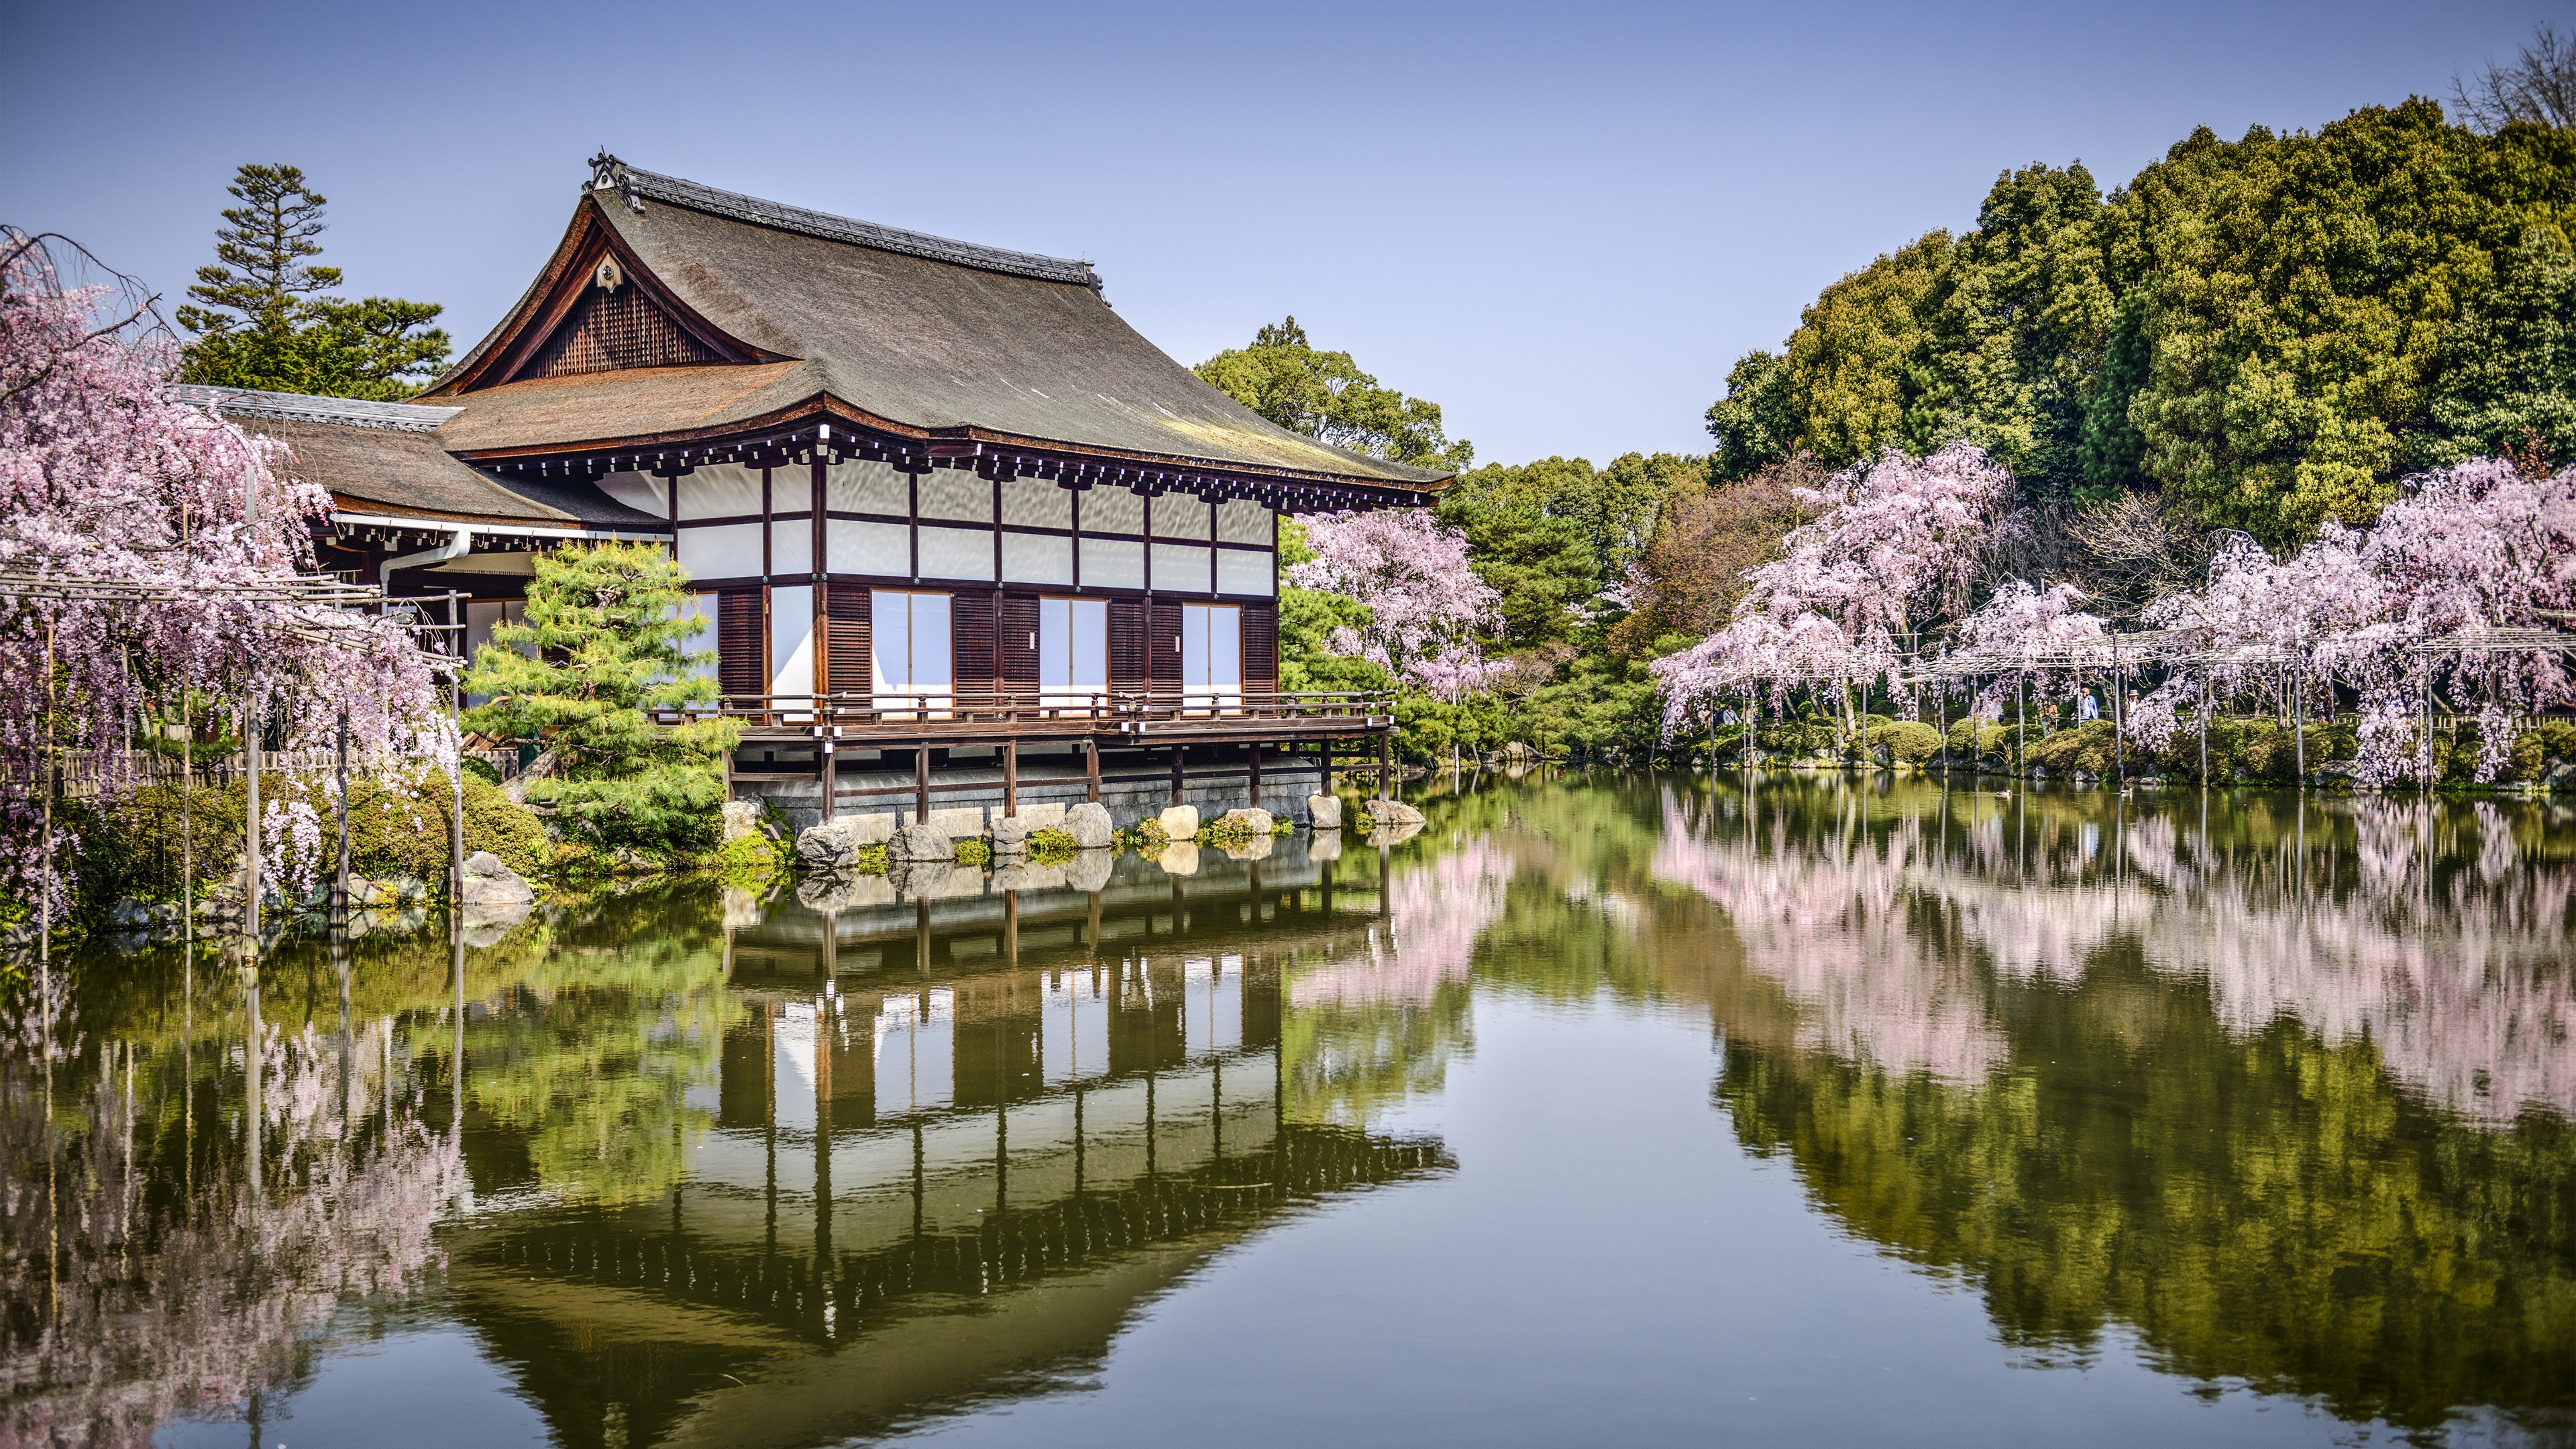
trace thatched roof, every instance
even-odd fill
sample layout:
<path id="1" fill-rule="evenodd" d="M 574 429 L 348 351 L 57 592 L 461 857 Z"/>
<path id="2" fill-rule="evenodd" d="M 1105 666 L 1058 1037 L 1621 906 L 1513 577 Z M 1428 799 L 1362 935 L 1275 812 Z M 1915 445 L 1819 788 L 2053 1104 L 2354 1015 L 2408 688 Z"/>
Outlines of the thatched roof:
<path id="1" fill-rule="evenodd" d="M 452 457 L 436 430 L 454 418 L 457 409 L 224 388 L 174 385 L 166 390 L 173 400 L 207 408 L 287 445 L 293 454 L 288 473 L 325 486 L 344 512 L 379 513 L 434 521 L 668 532 L 667 521 L 619 503 L 589 484 L 501 477 Z"/>
<path id="2" fill-rule="evenodd" d="M 631 168 L 603 156 L 556 254 L 518 306 L 424 398 L 463 409 L 439 434 L 448 448 L 471 453 L 670 437 L 761 426 L 786 414 L 825 406 L 901 437 L 981 441 L 1266 474 L 1300 475 L 1413 492 L 1446 476 L 1329 447 L 1271 423 L 1203 382 L 1136 332 L 1105 302 L 1090 264 L 975 246 L 778 205 Z M 540 360 L 550 331 L 569 326 L 588 287 L 601 258 L 615 259 L 625 282 L 659 311 L 652 324 L 680 337 L 690 365 L 573 371 Z"/>

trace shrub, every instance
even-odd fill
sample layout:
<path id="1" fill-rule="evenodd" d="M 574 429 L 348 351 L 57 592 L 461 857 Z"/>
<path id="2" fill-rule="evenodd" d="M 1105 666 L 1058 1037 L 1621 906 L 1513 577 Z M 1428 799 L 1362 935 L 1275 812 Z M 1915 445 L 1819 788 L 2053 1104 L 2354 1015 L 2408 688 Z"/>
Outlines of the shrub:
<path id="1" fill-rule="evenodd" d="M 789 872 L 789 851 L 760 832 L 755 831 L 723 844 L 698 862 L 725 886 L 761 890 Z"/>
<path id="2" fill-rule="evenodd" d="M 1942 748 L 1942 736 L 1933 726 L 1913 721 L 1893 721 L 1870 726 L 1865 737 L 1867 743 L 1873 747 L 1883 744 L 1887 746 L 1894 761 L 1913 767 L 1923 766 Z"/>
<path id="3" fill-rule="evenodd" d="M 1078 842 L 1069 831 L 1051 827 L 1033 832 L 1027 840 L 1030 859 L 1037 864 L 1056 864 L 1071 860 L 1078 854 Z"/>
<path id="4" fill-rule="evenodd" d="M 715 686 L 692 671 L 707 658 L 684 649 L 697 623 L 682 612 L 686 573 L 653 544 L 609 544 L 537 554 L 523 624 L 499 624 L 466 680 L 467 691 L 492 697 L 467 715 L 468 728 L 499 738 L 538 742 L 557 755 L 561 773 L 530 784 L 528 799 L 554 807 L 567 830 L 597 845 L 668 855 L 713 848 L 723 799 L 723 761 L 740 739 L 732 722 L 708 718 L 670 729 L 655 724 L 647 712 L 711 702 Z"/>
<path id="5" fill-rule="evenodd" d="M 956 846 L 956 859 L 960 864 L 975 865 L 989 865 L 993 858 L 990 844 L 980 839 L 971 839 L 958 842 Z"/>

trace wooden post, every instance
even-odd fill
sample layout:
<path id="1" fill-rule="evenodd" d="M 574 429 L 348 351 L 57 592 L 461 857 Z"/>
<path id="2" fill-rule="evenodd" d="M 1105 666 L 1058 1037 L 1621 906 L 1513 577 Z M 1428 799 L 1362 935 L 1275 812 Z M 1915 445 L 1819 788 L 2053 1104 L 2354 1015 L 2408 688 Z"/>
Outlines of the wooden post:
<path id="1" fill-rule="evenodd" d="M 337 795 L 336 827 L 337 839 L 336 867 L 331 906 L 334 920 L 345 919 L 349 904 L 350 852 L 348 791 L 348 719 L 345 707 L 339 715 L 336 740 Z"/>
<path id="2" fill-rule="evenodd" d="M 2118 637 L 2115 633 L 2111 642 L 2114 704 L 2115 750 L 2115 776 L 2125 784 L 2125 723 L 2124 680 L 2120 665 Z"/>
<path id="3" fill-rule="evenodd" d="M 2304 670 L 2294 685 L 2294 761 L 2300 786 L 2304 790 L 2306 779 L 2304 744 Z M 2304 819 L 2302 805 L 2302 826 Z"/>
<path id="4" fill-rule="evenodd" d="M 2016 678 L 2016 775 L 2027 779 L 2026 740 L 2026 705 L 2023 680 Z"/>
<path id="5" fill-rule="evenodd" d="M 1101 796 L 1101 775 L 1098 744 L 1096 739 L 1085 739 L 1086 774 L 1086 798 L 1089 803 L 1099 803 Z"/>
<path id="6" fill-rule="evenodd" d="M 837 818 L 837 786 L 836 753 L 834 743 L 830 738 L 817 738 L 817 768 L 821 799 L 821 817 L 826 824 Z"/>
<path id="7" fill-rule="evenodd" d="M 450 677 L 451 712 L 458 735 L 460 754 L 453 778 L 453 809 L 451 821 L 451 865 L 447 895 L 451 906 L 462 906 L 462 876 L 465 853 L 463 824 L 464 800 L 462 757 L 462 647 L 465 633 L 459 592 L 451 589 L 447 595 L 450 651 L 457 665 Z"/>
<path id="8" fill-rule="evenodd" d="M 1319 772 L 1318 793 L 1329 795 L 1335 793 L 1332 778 L 1334 763 L 1334 741 L 1327 737 L 1319 744 Z"/>
<path id="9" fill-rule="evenodd" d="M 1018 815 L 1018 797 L 1017 743 L 1015 739 L 1007 739 L 1002 746 L 1004 788 L 1004 815 L 1013 816 Z"/>
<path id="10" fill-rule="evenodd" d="M 1251 808 L 1258 809 L 1262 807 L 1262 773 L 1261 744 L 1255 740 L 1250 746 L 1248 777 L 1248 803 Z"/>
<path id="11" fill-rule="evenodd" d="M 1184 746 L 1174 745 L 1171 751 L 1171 785 L 1170 804 L 1176 807 L 1184 803 Z"/>
<path id="12" fill-rule="evenodd" d="M 2206 672 L 2203 674 L 2199 713 L 2199 772 L 2201 785 L 2205 791 L 2208 783 L 2208 734 L 2211 699 Z"/>
<path id="13" fill-rule="evenodd" d="M 919 743 L 916 753 L 916 825 L 926 825 L 930 807 L 929 758 L 930 746 L 926 739 Z"/>
<path id="14" fill-rule="evenodd" d="M 1391 732 L 1379 736 L 1378 789 L 1378 799 L 1383 800 L 1391 799 L 1392 740 Z"/>

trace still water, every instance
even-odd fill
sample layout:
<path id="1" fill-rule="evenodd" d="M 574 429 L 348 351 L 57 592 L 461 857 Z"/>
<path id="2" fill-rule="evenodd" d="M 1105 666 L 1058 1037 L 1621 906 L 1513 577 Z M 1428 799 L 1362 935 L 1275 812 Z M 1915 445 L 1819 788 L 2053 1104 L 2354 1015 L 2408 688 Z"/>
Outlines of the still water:
<path id="1" fill-rule="evenodd" d="M 213 953 L 169 947 L 82 960 L 66 1019 L 24 1023 L 0 1086 L 0 1227 L 7 1235 L 4 1442 L 329 1445 L 1311 1444 L 2576 1442 L 2576 814 L 2563 805 L 2183 793 L 2005 795 L 1936 782 L 1728 776 L 1490 782 L 1423 800 L 1430 828 L 1391 849 L 1284 839 L 1266 858 L 1099 862 L 755 896 L 690 885 L 586 902 L 519 923 L 291 943 L 249 977 Z"/>

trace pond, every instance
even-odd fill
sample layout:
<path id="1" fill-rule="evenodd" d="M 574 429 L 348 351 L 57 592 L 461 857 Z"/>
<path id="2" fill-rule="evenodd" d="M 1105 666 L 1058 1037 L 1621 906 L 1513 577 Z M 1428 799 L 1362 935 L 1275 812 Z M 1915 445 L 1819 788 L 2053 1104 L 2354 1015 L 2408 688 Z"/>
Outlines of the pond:
<path id="1" fill-rule="evenodd" d="M 1267 852 L 985 871 L 769 894 L 683 884 L 564 905 L 519 924 L 291 940 L 250 973 L 203 945 L 89 955 L 57 1021 L 19 1016 L 0 1101 L 8 1443 L 797 1446 L 919 1438 L 975 1444 L 2162 1443 L 2576 1442 L 2576 811 L 2544 801 L 2002 790 L 1961 780 L 1780 775 L 1476 779 L 1421 797 L 1429 828 L 1390 848 L 1296 835 Z"/>

